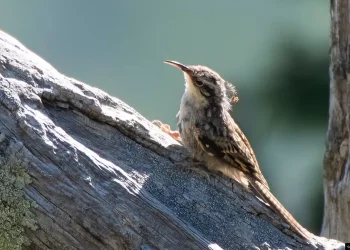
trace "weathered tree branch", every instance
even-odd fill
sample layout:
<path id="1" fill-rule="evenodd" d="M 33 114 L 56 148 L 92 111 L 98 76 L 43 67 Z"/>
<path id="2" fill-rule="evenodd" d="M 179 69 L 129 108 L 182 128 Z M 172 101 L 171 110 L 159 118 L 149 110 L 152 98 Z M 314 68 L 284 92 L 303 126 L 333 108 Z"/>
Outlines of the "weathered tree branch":
<path id="1" fill-rule="evenodd" d="M 350 242 L 350 175 L 349 168 L 350 164 L 349 143 L 349 137 L 350 125 L 349 121 L 350 111 L 350 82 L 349 78 L 350 68 L 350 43 L 349 39 L 350 31 L 350 4 L 348 0 L 331 0 L 331 44 L 330 55 L 331 59 L 330 66 L 330 96 L 329 123 L 327 135 L 326 151 L 324 161 L 324 179 L 325 201 L 325 210 L 322 231 L 323 236 L 337 239 L 346 242 Z"/>
<path id="2" fill-rule="evenodd" d="M 267 206 L 235 184 L 222 177 L 211 177 L 210 181 L 194 173 L 177 169 L 173 164 L 188 158 L 184 148 L 123 102 L 97 89 L 62 75 L 51 66 L 8 35 L 0 31 L 0 172 L 4 165 L 19 166 L 26 170 L 33 181 L 25 187 L 25 198 L 36 202 L 37 207 L 32 209 L 38 228 L 34 231 L 27 229 L 24 234 L 32 241 L 28 249 L 217 249 L 221 247 L 227 249 L 313 249 L 313 247 L 296 241 L 296 237 Z M 338 242 L 314 236 L 321 249 L 335 249 L 343 245 Z"/>

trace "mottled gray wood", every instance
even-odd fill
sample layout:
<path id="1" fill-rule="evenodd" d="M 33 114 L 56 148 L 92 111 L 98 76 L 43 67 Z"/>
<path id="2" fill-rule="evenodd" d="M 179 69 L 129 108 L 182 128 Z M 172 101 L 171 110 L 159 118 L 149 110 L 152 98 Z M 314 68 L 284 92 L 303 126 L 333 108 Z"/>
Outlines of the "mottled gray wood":
<path id="1" fill-rule="evenodd" d="M 100 90 L 63 75 L 7 34 L 0 31 L 0 160 L 25 167 L 33 181 L 25 190 L 26 197 L 36 202 L 39 206 L 33 211 L 39 227 L 36 231 L 25 231 L 32 243 L 29 249 L 219 249 L 314 249 L 296 241 L 296 237 L 267 206 L 235 184 L 221 177 L 213 177 L 209 180 L 193 172 L 184 171 L 173 165 L 189 157 L 183 147 L 126 104 Z M 321 248 L 334 249 L 343 245 L 339 243 L 314 236 Z"/>
<path id="2" fill-rule="evenodd" d="M 349 121 L 350 111 L 350 82 L 349 78 L 350 68 L 350 53 L 350 43 L 349 39 L 350 33 L 350 2 L 347 0 L 331 0 L 331 28 L 330 69 L 330 95 L 329 122 L 327 134 L 326 150 L 324 161 L 324 179 L 325 201 L 325 209 L 322 230 L 322 235 L 350 243 L 350 175 L 349 168 L 350 164 L 349 145 L 349 139 L 350 125 Z"/>

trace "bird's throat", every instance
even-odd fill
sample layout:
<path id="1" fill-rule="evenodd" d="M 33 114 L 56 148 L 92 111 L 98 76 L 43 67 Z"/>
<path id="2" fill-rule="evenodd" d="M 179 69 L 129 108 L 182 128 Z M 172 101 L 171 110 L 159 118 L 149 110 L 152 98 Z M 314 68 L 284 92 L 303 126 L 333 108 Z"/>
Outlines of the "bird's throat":
<path id="1" fill-rule="evenodd" d="M 198 88 L 194 84 L 191 77 L 186 73 L 184 71 L 185 80 L 185 84 L 186 88 L 185 93 L 187 96 L 189 101 L 191 101 L 192 105 L 198 109 L 206 107 L 208 105 L 208 101 L 207 100 L 200 92 Z"/>

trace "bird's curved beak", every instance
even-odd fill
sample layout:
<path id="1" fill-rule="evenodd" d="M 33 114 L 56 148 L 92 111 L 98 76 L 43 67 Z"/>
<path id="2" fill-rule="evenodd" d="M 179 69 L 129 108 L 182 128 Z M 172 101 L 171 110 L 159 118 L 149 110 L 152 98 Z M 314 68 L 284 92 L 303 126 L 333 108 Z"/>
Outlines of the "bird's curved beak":
<path id="1" fill-rule="evenodd" d="M 190 72 L 190 70 L 187 66 L 175 61 L 166 60 L 163 62 L 172 66 L 176 67 L 185 72 L 188 73 Z"/>

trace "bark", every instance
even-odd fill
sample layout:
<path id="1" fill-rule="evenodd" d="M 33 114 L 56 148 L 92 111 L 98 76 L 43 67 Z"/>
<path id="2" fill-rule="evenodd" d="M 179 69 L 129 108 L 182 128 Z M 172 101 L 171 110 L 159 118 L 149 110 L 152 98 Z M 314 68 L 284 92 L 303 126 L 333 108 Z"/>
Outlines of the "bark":
<path id="1" fill-rule="evenodd" d="M 25 187 L 25 198 L 36 202 L 37 207 L 32 209 L 38 228 L 34 231 L 27 229 L 24 234 L 32 241 L 28 249 L 218 249 L 291 249 L 315 249 L 310 245 L 299 243 L 295 234 L 264 204 L 232 182 L 222 177 L 211 175 L 209 180 L 195 173 L 179 169 L 174 164 L 188 160 L 188 155 L 182 146 L 126 104 L 100 90 L 63 75 L 7 34 L 0 32 L 0 163 L 23 167 L 32 179 L 31 183 Z M 344 244 L 314 236 L 320 248 L 341 248 Z"/>
<path id="2" fill-rule="evenodd" d="M 350 29 L 350 4 L 348 0 L 331 0 L 331 37 L 330 60 L 330 92 L 329 121 L 327 135 L 326 149 L 324 161 L 324 180 L 325 202 L 325 209 L 322 230 L 322 235 L 350 243 L 350 192 L 349 165 L 350 161 L 349 156 L 349 134 L 350 128 L 349 124 L 350 106 L 350 81 L 348 78 L 350 71 L 349 57 L 350 45 L 349 41 Z"/>

